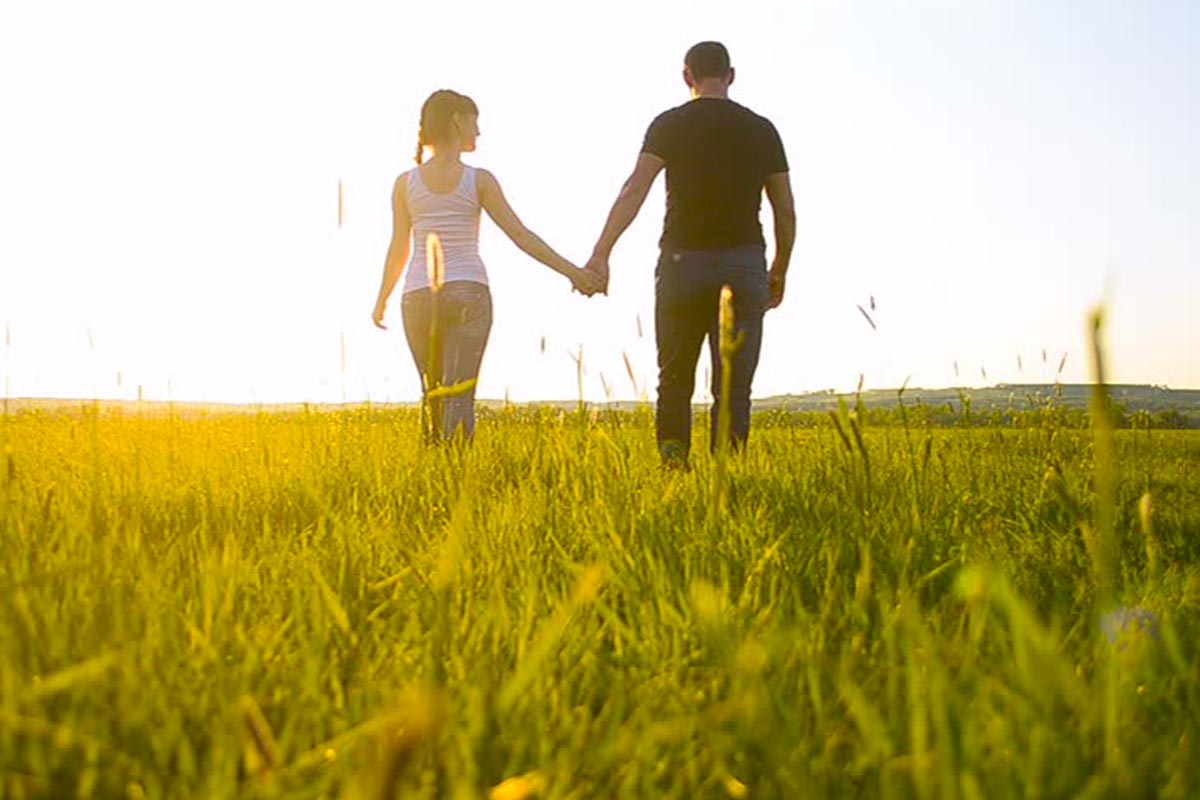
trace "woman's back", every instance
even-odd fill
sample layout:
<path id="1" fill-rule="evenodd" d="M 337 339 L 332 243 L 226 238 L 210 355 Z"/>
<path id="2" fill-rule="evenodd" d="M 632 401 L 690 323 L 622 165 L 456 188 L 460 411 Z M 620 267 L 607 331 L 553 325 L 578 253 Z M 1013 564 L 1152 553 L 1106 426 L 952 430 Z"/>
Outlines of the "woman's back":
<path id="1" fill-rule="evenodd" d="M 452 171 L 434 171 L 434 164 L 426 164 L 429 184 L 420 165 L 405 173 L 406 198 L 413 229 L 413 252 L 403 291 L 408 292 L 427 287 L 429 283 L 426 255 L 426 242 L 429 234 L 435 234 L 440 241 L 444 256 L 444 282 L 469 281 L 484 284 L 488 283 L 486 270 L 479 254 L 478 242 L 480 222 L 480 206 L 476 181 L 476 170 L 464 164 L 460 165 L 460 176 L 455 184 Z"/>

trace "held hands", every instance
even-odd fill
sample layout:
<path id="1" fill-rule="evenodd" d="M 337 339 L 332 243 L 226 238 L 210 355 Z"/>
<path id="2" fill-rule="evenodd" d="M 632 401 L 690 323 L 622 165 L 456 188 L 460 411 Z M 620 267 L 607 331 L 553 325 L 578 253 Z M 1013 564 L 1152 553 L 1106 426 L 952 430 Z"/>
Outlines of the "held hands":
<path id="1" fill-rule="evenodd" d="M 587 297 L 591 297 L 597 293 L 603 291 L 603 285 L 595 274 L 584 269 L 576 269 L 569 276 L 574 290 L 579 292 Z"/>
<path id="2" fill-rule="evenodd" d="M 598 255 L 594 253 L 589 259 L 583 270 L 594 276 L 599 285 L 598 291 L 607 295 L 610 272 L 607 255 Z"/>
<path id="3" fill-rule="evenodd" d="M 598 293 L 607 294 L 608 277 L 607 264 L 605 264 L 602 272 L 594 267 L 594 257 L 585 268 L 576 270 L 569 274 L 574 289 L 588 297 L 591 297 Z"/>

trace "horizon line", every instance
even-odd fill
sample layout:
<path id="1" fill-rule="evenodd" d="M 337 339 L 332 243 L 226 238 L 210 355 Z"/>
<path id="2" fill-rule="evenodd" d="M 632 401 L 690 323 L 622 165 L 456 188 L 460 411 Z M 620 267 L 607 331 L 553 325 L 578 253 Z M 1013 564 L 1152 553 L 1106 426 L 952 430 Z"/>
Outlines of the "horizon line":
<path id="1" fill-rule="evenodd" d="M 209 400 L 182 398 L 151 399 L 49 395 L 24 395 L 4 398 L 4 404 L 58 404 L 95 403 L 136 405 L 171 405 L 260 408 L 265 407 L 300 407 L 311 406 L 327 408 L 371 406 L 418 406 L 421 400 L 375 400 L 370 398 L 338 400 Z M 840 397 L 855 397 L 861 395 L 905 395 L 918 392 L 1014 391 L 1024 389 L 1066 389 L 1071 388 L 1092 389 L 1096 382 L 1066 383 L 1055 382 L 1021 383 L 1002 382 L 984 386 L 896 387 L 841 391 L 832 388 L 775 394 L 751 398 L 752 402 L 766 402 L 791 398 Z M 478 403 L 518 406 L 580 404 L 595 406 L 653 403 L 650 398 L 630 399 L 543 398 L 531 400 L 513 400 L 503 397 L 476 397 Z M 1107 383 L 1109 389 L 1136 389 L 1175 393 L 1198 393 L 1200 388 L 1178 388 L 1163 384 L 1141 383 Z M 712 401 L 694 401 L 693 405 L 706 406 Z"/>

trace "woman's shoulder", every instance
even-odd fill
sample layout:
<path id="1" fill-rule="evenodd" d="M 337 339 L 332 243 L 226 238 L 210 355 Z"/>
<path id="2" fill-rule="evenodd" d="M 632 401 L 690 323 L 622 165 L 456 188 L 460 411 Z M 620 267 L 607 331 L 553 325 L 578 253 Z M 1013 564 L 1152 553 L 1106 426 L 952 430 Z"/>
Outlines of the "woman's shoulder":
<path id="1" fill-rule="evenodd" d="M 482 201 L 485 195 L 491 192 L 498 186 L 498 182 L 494 174 L 489 170 L 485 168 L 467 166 L 471 177 L 471 181 L 474 185 L 476 197 Z"/>
<path id="2" fill-rule="evenodd" d="M 403 189 L 407 189 L 410 185 L 413 177 L 417 172 L 418 167 L 414 167 L 400 173 L 395 179 L 393 186 L 393 191 L 399 191 Z"/>
<path id="3" fill-rule="evenodd" d="M 464 164 L 464 168 L 477 179 L 485 178 L 488 179 L 494 179 L 494 175 L 487 169 L 482 167 L 477 167 L 470 165 Z"/>
<path id="4" fill-rule="evenodd" d="M 497 180 L 494 174 L 488 169 L 481 167 L 474 167 L 468 166 L 465 168 L 469 170 L 477 186 L 490 185 L 497 185 Z"/>

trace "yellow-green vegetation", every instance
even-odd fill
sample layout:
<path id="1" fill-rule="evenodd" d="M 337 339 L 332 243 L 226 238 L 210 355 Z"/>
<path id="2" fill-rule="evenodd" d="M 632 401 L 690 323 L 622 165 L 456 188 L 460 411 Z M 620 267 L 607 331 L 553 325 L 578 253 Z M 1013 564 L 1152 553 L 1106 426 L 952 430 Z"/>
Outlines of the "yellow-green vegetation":
<path id="1" fill-rule="evenodd" d="M 680 797 L 1200 797 L 1200 432 L 1118 431 L 1112 449 L 1088 432 L 1056 426 L 954 430 L 875 425 L 852 413 L 756 428 L 748 451 L 722 467 L 698 451 L 691 471 L 660 471 L 648 412 L 585 415 L 532 409 L 485 414 L 473 448 L 422 447 L 415 410 L 195 414 L 119 412 L 85 405 L 71 413 L 23 409 L 0 422 L 0 795 L 7 797 Z M 1157 618 L 1157 632 L 1128 631 L 1111 644 L 1099 620 L 1115 606 L 1143 608 Z"/>

